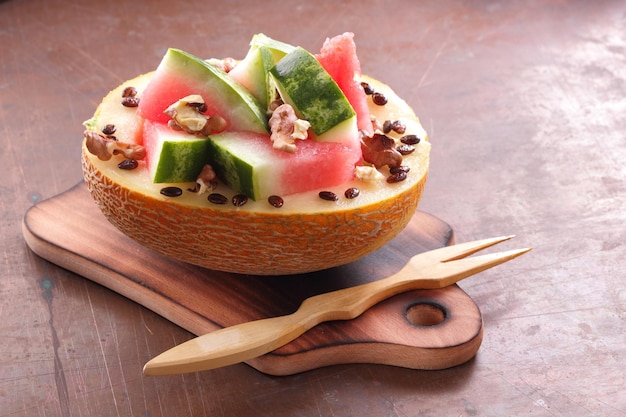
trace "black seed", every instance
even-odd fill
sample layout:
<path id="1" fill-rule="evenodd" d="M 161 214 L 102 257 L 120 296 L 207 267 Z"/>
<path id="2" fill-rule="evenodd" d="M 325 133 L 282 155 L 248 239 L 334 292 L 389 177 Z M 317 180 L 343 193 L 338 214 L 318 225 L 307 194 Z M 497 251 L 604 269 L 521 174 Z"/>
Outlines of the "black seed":
<path id="1" fill-rule="evenodd" d="M 129 86 L 130 87 L 125 87 L 125 88 L 122 93 L 122 97 L 126 98 L 127 97 L 134 97 L 137 95 L 137 91 L 135 87 Z"/>
<path id="2" fill-rule="evenodd" d="M 370 95 L 374 93 L 374 91 L 373 87 L 366 82 L 361 82 L 361 86 L 362 86 L 364 90 L 366 95 Z"/>
<path id="3" fill-rule="evenodd" d="M 168 186 L 170 187 L 165 187 L 160 190 L 160 193 L 165 196 L 170 197 L 177 197 L 181 195 L 182 195 L 183 191 L 181 188 L 173 186 Z"/>
<path id="4" fill-rule="evenodd" d="M 393 124 L 394 123 L 390 120 L 385 120 L 383 124 L 383 133 L 387 134 L 388 133 L 392 130 Z"/>
<path id="5" fill-rule="evenodd" d="M 402 181 L 404 181 L 407 177 L 407 173 L 404 171 L 399 171 L 387 177 L 387 182 L 390 183 L 396 183 Z"/>
<path id="6" fill-rule="evenodd" d="M 113 135 L 114 132 L 115 134 L 116 129 L 115 125 L 111 124 L 105 124 L 107 125 L 103 126 L 101 130 L 103 134 L 108 135 Z"/>
<path id="7" fill-rule="evenodd" d="M 404 134 L 406 130 L 406 126 L 401 122 L 397 120 L 392 123 L 392 130 L 397 133 L 402 134 Z"/>
<path id="8" fill-rule="evenodd" d="M 399 153 L 403 155 L 407 155 L 415 151 L 415 147 L 412 145 L 407 144 L 403 144 L 401 145 L 396 147 L 396 149 Z"/>
<path id="9" fill-rule="evenodd" d="M 225 204 L 228 202 L 228 198 L 225 196 L 221 194 L 217 193 L 212 193 L 208 195 L 208 201 L 214 204 Z"/>
<path id="10" fill-rule="evenodd" d="M 137 107 L 139 104 L 139 98 L 135 97 L 124 97 L 122 100 L 122 105 L 126 107 Z"/>
<path id="11" fill-rule="evenodd" d="M 334 193 L 330 191 L 323 191 L 319 192 L 319 197 L 324 200 L 331 201 L 336 201 L 338 200 L 338 196 Z"/>
<path id="12" fill-rule="evenodd" d="M 236 194 L 231 200 L 233 205 L 237 207 L 240 207 L 246 204 L 248 200 L 248 197 L 244 194 Z"/>
<path id="13" fill-rule="evenodd" d="M 125 159 L 125 160 L 121 162 L 118 164 L 118 168 L 125 170 L 132 170 L 137 168 L 139 163 L 135 160 L 131 159 Z"/>
<path id="14" fill-rule="evenodd" d="M 400 138 L 400 141 L 405 144 L 412 145 L 418 144 L 420 142 L 420 138 L 416 135 L 412 134 L 410 135 L 406 135 Z"/>
<path id="15" fill-rule="evenodd" d="M 346 198 L 351 199 L 353 199 L 359 196 L 360 192 L 361 191 L 357 188 L 353 187 L 347 189 L 344 194 Z"/>
<path id="16" fill-rule="evenodd" d="M 273 207 L 278 208 L 282 207 L 284 203 L 284 201 L 282 197 L 276 195 L 272 195 L 268 197 L 268 201 Z"/>
<path id="17" fill-rule="evenodd" d="M 410 171 L 410 167 L 408 166 L 404 166 L 404 165 L 402 166 L 392 167 L 390 168 L 390 172 L 391 174 L 395 174 L 400 172 L 404 172 L 407 173 Z"/>
<path id="18" fill-rule="evenodd" d="M 384 94 L 376 92 L 372 93 L 372 99 L 375 104 L 381 106 L 385 105 L 387 103 L 387 99 Z"/>

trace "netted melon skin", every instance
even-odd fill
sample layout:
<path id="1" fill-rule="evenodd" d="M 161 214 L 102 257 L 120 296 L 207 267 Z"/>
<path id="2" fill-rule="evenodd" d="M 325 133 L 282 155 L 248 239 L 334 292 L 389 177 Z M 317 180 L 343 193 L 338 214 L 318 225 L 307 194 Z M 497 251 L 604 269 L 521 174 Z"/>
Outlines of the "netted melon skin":
<path id="1" fill-rule="evenodd" d="M 263 213 L 237 210 L 219 210 L 208 207 L 189 207 L 170 200 L 158 199 L 122 186 L 93 164 L 92 156 L 83 146 L 82 161 L 84 177 L 92 197 L 108 221 L 123 233 L 139 243 L 165 256 L 210 269 L 241 274 L 264 275 L 278 275 L 297 274 L 321 270 L 353 262 L 381 247 L 404 229 L 415 212 L 426 182 L 426 174 L 412 186 L 392 199 L 350 210 L 330 210 L 324 213 Z"/>

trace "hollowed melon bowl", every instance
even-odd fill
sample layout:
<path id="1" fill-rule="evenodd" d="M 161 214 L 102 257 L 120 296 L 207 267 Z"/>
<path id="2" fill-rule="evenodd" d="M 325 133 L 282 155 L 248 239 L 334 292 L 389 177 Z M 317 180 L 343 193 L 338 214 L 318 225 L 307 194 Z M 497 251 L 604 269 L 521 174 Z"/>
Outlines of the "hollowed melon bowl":
<path id="1" fill-rule="evenodd" d="M 411 168 L 405 180 L 391 183 L 386 180 L 390 175 L 388 167 L 380 168 L 380 177 L 370 181 L 355 179 L 339 186 L 292 195 L 281 196 L 284 202 L 279 209 L 265 201 L 249 201 L 239 208 L 229 203 L 220 205 L 209 202 L 206 195 L 188 191 L 190 184 L 152 184 L 146 168 L 142 164 L 135 170 L 121 170 L 117 167 L 124 157 L 116 156 L 107 161 L 100 160 L 89 152 L 83 142 L 82 163 L 85 180 L 92 197 L 109 222 L 135 241 L 168 257 L 211 269 L 242 274 L 267 275 L 297 274 L 326 269 L 352 262 L 378 249 L 403 230 L 414 214 L 420 200 L 428 174 L 430 145 L 425 132 L 410 106 L 387 86 L 373 79 L 365 78 L 377 91 L 384 94 L 389 101 L 383 106 L 370 103 L 370 111 L 379 121 L 400 120 L 406 125 L 406 134 L 414 134 L 422 138 L 413 152 L 403 157 L 403 165 Z M 142 87 L 149 78 L 149 73 L 123 84 L 110 93 L 118 96 L 126 84 Z M 166 186 L 175 186 L 184 191 L 179 197 L 169 197 L 160 192 Z M 319 191 L 331 191 L 339 197 L 335 202 L 319 198 Z M 231 199 L 235 193 L 222 184 L 214 191 Z M 360 192 L 357 198 L 345 198 L 344 191 L 356 187 Z M 391 132 L 397 139 L 402 135 Z"/>

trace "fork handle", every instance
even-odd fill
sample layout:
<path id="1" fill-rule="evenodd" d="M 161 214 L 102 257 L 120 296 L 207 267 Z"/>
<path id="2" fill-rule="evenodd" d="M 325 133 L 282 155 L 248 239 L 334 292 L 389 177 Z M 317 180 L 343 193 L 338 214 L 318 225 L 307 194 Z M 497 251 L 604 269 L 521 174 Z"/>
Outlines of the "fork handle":
<path id="1" fill-rule="evenodd" d="M 330 320 L 345 320 L 355 318 L 373 305 L 398 293 L 417 287 L 422 280 L 416 279 L 410 280 L 398 279 L 400 273 L 385 279 L 310 297 L 303 302 L 296 312 L 291 314 L 247 322 L 221 329 L 199 336 L 172 348 L 155 357 L 144 365 L 144 375 L 165 375 L 209 370 L 242 362 L 263 355 L 287 344 L 318 324 Z"/>
<path id="2" fill-rule="evenodd" d="M 208 370 L 241 362 L 257 357 L 281 347 L 301 335 L 309 329 L 308 323 L 299 321 L 296 313 L 253 321 L 217 330 L 213 332 L 199 336 L 177 346 L 155 357 L 145 364 L 143 371 L 145 375 L 167 375 Z"/>

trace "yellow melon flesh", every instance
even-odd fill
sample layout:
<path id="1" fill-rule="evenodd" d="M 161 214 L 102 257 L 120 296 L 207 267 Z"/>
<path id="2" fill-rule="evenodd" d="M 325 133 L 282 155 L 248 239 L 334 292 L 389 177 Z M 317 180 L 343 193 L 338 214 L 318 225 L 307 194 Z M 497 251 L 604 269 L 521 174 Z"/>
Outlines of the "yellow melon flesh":
<path id="1" fill-rule="evenodd" d="M 207 201 L 207 195 L 185 192 L 179 197 L 166 197 L 159 192 L 165 186 L 174 185 L 186 190 L 194 184 L 153 184 L 143 163 L 134 171 L 120 170 L 117 166 L 122 157 L 115 157 L 108 161 L 102 161 L 87 151 L 83 140 L 82 159 L 84 177 L 93 198 L 107 219 L 121 231 L 141 244 L 166 256 L 211 269 L 242 274 L 267 275 L 295 274 L 320 270 L 352 262 L 379 248 L 399 233 L 407 224 L 416 210 L 426 181 L 429 165 L 430 142 L 413 110 L 387 86 L 373 79 L 363 78 L 389 99 L 385 106 L 370 105 L 370 110 L 381 123 L 385 120 L 400 120 L 406 124 L 406 134 L 415 134 L 422 138 L 414 153 L 404 156 L 403 164 L 410 167 L 407 180 L 387 184 L 388 168 L 382 168 L 383 178 L 370 182 L 358 180 L 324 190 L 336 193 L 340 197 L 336 202 L 323 200 L 318 195 L 320 190 L 285 196 L 283 207 L 275 208 L 266 201 L 249 201 L 244 206 L 216 205 Z M 130 85 L 143 86 L 150 77 L 148 73 L 123 84 L 109 94 L 119 98 L 124 87 Z M 99 107 L 92 123 L 97 126 L 106 124 L 107 111 Z M 351 187 L 359 188 L 361 194 L 355 199 L 344 198 L 344 191 Z M 221 184 L 216 191 L 230 198 L 235 193 Z"/>

